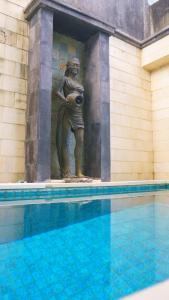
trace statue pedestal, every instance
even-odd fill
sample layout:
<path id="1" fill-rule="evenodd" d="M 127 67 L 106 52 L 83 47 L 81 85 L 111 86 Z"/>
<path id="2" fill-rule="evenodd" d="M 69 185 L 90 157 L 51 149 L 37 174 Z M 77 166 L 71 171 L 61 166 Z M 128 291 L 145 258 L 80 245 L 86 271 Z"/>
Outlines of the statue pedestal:
<path id="1" fill-rule="evenodd" d="M 63 179 L 65 183 L 89 183 L 93 182 L 93 179 L 88 177 L 81 177 L 83 178 L 75 177 L 68 177 L 70 178 L 65 178 Z"/>

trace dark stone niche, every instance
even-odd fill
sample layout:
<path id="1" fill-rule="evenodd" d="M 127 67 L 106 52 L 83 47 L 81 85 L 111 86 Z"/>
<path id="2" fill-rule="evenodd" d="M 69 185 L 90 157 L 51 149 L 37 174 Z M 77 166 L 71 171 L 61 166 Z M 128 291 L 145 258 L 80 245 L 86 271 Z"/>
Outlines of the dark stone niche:
<path id="1" fill-rule="evenodd" d="M 51 0 L 38 0 L 32 2 L 27 8 L 25 12 L 26 17 L 30 25 L 30 40 L 29 63 L 28 97 L 27 112 L 26 152 L 26 180 L 29 182 L 44 181 L 51 178 L 51 169 L 50 165 L 51 157 L 51 108 L 52 86 L 52 60 L 53 38 L 53 31 L 67 35 L 84 43 L 85 51 L 85 105 L 84 109 L 85 129 L 84 162 L 85 175 L 100 178 L 104 181 L 110 181 L 110 106 L 109 83 L 109 38 L 112 28 L 100 21 L 76 10 L 61 4 L 60 2 Z"/>

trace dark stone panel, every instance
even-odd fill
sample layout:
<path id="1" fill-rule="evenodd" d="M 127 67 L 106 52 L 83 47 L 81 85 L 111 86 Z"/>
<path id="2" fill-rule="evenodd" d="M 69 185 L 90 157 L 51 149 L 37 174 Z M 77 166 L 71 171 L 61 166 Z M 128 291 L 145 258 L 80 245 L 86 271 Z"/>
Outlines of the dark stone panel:
<path id="1" fill-rule="evenodd" d="M 38 68 L 39 64 L 35 64 L 33 60 L 30 61 L 29 70 L 29 75 L 28 86 L 29 92 L 30 94 L 36 96 L 34 95 L 38 92 L 39 86 L 39 80 L 40 76 Z M 34 64 L 34 66 L 33 67 L 34 69 L 32 70 L 32 66 L 30 65 Z M 33 101 L 30 97 L 30 101 L 33 102 Z M 35 50 L 36 52 L 36 49 Z M 40 56 L 40 53 L 39 54 Z"/>
<path id="2" fill-rule="evenodd" d="M 109 181 L 111 176 L 110 173 L 110 166 L 111 162 L 110 153 L 110 89 L 109 68 L 109 38 L 106 34 L 100 33 L 99 37 L 100 45 L 100 90 L 101 96 L 100 94 L 101 108 L 101 177 L 102 181 Z"/>
<path id="3" fill-rule="evenodd" d="M 62 3 L 68 4 L 77 9 L 88 15 L 94 16 L 94 17 L 99 19 L 99 20 L 111 25 L 111 26 L 116 28 L 117 30 L 121 30 L 127 34 L 141 40 L 144 36 L 144 16 L 146 7 L 145 6 L 145 2 L 148 0 L 138 0 L 140 1 L 132 0 L 110 0 L 104 1 L 106 0 L 100 0 L 96 2 L 96 0 L 85 0 L 81 1 L 77 0 L 63 0 Z M 56 1 L 59 2 L 61 1 Z"/>
<path id="4" fill-rule="evenodd" d="M 52 79 L 52 60 L 53 38 L 53 13 L 47 10 L 39 9 L 30 21 L 30 43 L 28 81 L 28 95 L 27 118 L 26 151 L 26 178 L 28 182 L 37 181 L 43 181 L 50 178 L 50 142 L 51 120 L 51 101 Z"/>
<path id="5" fill-rule="evenodd" d="M 167 0 L 161 0 L 153 4 L 150 8 L 150 14 L 152 25 L 152 30 L 153 30 L 152 34 L 156 33 L 160 31 L 166 27 L 169 26 L 169 1 Z"/>
<path id="6" fill-rule="evenodd" d="M 37 167 L 37 181 L 44 181 L 50 178 L 50 143 L 49 145 L 46 141 L 46 139 L 45 137 L 43 138 L 38 140 L 38 150 Z"/>
<path id="7" fill-rule="evenodd" d="M 100 0 L 96 2 L 96 0 L 62 0 L 64 1 L 58 0 L 34 0 L 28 7 L 25 11 L 25 15 L 28 20 L 33 13 L 40 5 L 48 7 L 55 12 L 54 28 L 61 33 L 67 34 L 82 41 L 86 41 L 91 35 L 96 33 L 96 31 L 100 31 L 105 32 L 110 34 L 114 34 L 114 31 L 118 32 L 119 30 L 123 32 L 127 35 L 138 40 L 142 40 L 144 38 L 145 24 L 147 27 L 147 12 L 148 8 L 147 4 L 147 0 L 106 0 Z"/>
<path id="8" fill-rule="evenodd" d="M 29 97 L 28 101 L 30 105 L 29 104 L 28 110 L 29 108 L 28 113 L 28 120 L 31 116 L 32 118 L 35 114 L 36 112 L 37 114 L 37 109 L 38 107 L 36 99 L 37 99 L 38 95 L 38 91 L 36 90 L 35 90 L 31 93 L 29 89 Z M 32 75 L 33 77 L 33 74 Z"/>
<path id="9" fill-rule="evenodd" d="M 83 42 L 87 41 L 90 37 L 92 35 L 96 34 L 98 30 L 97 28 L 93 27 L 82 20 L 75 18 L 73 17 L 75 16 L 67 15 L 66 15 L 62 13 L 55 13 L 54 18 L 54 30 L 58 32 L 59 33 L 66 35 Z M 64 20 L 66 17 L 66 22 L 63 22 L 63 18 Z"/>
<path id="10" fill-rule="evenodd" d="M 52 77 L 51 66 L 53 64 L 50 64 L 50 66 L 49 66 L 45 64 L 41 64 L 40 69 L 40 84 L 44 92 L 45 91 L 50 91 L 51 94 L 51 85 Z M 42 93 L 41 97 L 43 97 L 44 93 Z"/>
<path id="11" fill-rule="evenodd" d="M 85 106 L 85 169 L 88 175 L 94 177 L 100 177 L 104 181 L 110 181 L 110 113 L 109 76 L 109 35 L 102 33 L 98 33 L 91 37 L 86 44 L 86 72 L 85 81 L 86 85 Z"/>
<path id="12" fill-rule="evenodd" d="M 102 112 L 101 117 L 102 121 L 101 132 L 101 177 L 102 181 L 110 181 L 111 175 L 111 166 L 110 147 L 110 105 L 111 104 L 103 102 L 105 103 L 102 103 Z"/>
<path id="13" fill-rule="evenodd" d="M 43 139 L 44 139 L 45 137 L 46 141 L 50 141 L 51 125 L 51 92 L 49 89 L 48 91 L 41 89 L 40 94 L 39 104 L 38 121 L 39 119 L 38 126 L 38 138 Z"/>
<path id="14" fill-rule="evenodd" d="M 101 147 L 100 138 L 101 140 L 100 131 L 100 99 L 99 95 L 100 91 L 99 80 L 99 48 L 98 33 L 89 39 L 86 44 L 86 63 L 85 86 L 85 104 L 84 108 L 85 122 L 85 145 L 84 149 L 85 157 L 85 173 L 90 176 L 95 177 L 101 177 L 101 172 L 100 168 L 101 164 Z"/>
<path id="15" fill-rule="evenodd" d="M 143 38 L 146 39 L 150 37 L 151 35 L 151 27 L 150 12 L 150 7 L 148 1 L 149 0 L 145 0 L 144 3 L 143 13 L 144 21 L 144 27 L 143 31 L 144 33 Z"/>
<path id="16" fill-rule="evenodd" d="M 129 35 L 138 39 L 141 40 L 144 38 L 144 4 L 145 0 L 138 0 L 140 1 L 132 0 L 109 0 L 112 4 L 109 9 L 109 18 L 110 22 L 114 22 L 114 25 L 117 29 L 122 31 Z"/>
<path id="17" fill-rule="evenodd" d="M 84 158 L 85 162 L 84 171 L 85 169 L 85 174 L 91 177 L 98 178 L 102 177 L 101 176 L 101 130 L 100 126 L 101 127 L 100 123 L 94 123 L 92 124 L 88 124 L 85 129 L 85 153 Z"/>

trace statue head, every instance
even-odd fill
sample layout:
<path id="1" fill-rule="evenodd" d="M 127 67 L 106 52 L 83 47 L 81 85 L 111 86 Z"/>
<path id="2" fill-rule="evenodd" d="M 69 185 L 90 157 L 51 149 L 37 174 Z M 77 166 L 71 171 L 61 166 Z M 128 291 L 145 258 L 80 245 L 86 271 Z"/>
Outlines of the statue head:
<path id="1" fill-rule="evenodd" d="M 69 76 L 71 73 L 74 77 L 78 75 L 80 68 L 80 62 L 78 58 L 75 58 L 71 59 L 71 60 L 67 62 L 65 75 L 68 76 Z"/>

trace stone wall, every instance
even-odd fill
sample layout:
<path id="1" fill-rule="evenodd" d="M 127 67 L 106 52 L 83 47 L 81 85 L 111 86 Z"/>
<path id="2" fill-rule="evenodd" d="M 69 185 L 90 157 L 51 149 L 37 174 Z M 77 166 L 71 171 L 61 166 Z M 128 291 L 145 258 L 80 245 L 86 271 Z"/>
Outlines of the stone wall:
<path id="1" fill-rule="evenodd" d="M 169 90 L 168 86 L 169 78 L 169 68 L 168 37 L 157 42 L 141 50 L 129 44 L 114 37 L 110 37 L 110 61 L 111 107 L 111 172 L 112 180 L 128 180 L 151 179 L 168 179 L 169 171 L 169 143 L 167 138 L 169 126 Z M 27 23 L 24 18 L 24 9 L 31 0 L 0 0 L 0 123 L 0 182 L 13 182 L 24 179 L 25 173 L 24 163 L 25 159 L 25 117 L 27 93 L 27 75 L 29 31 Z M 137 38 L 142 38 L 145 30 L 142 14 L 146 0 L 140 1 L 127 0 L 121 9 L 120 4 L 124 4 L 124 0 L 110 0 L 103 6 L 98 6 L 95 16 L 100 18 L 104 21 L 110 22 L 113 15 L 113 25 Z M 82 10 L 86 4 L 86 13 L 95 13 L 94 0 L 90 1 L 64 0 L 66 2 Z M 168 24 L 168 9 L 164 17 L 155 21 L 152 33 L 156 32 Z M 161 0 L 150 9 L 159 9 L 158 3 L 164 3 L 168 0 Z M 132 6 L 136 14 L 132 12 L 131 4 L 136 5 L 138 1 L 140 6 Z M 140 17 L 137 16 L 141 6 Z M 157 23 L 161 27 L 154 27 Z"/>
<path id="2" fill-rule="evenodd" d="M 168 26 L 169 26 L 169 1 L 167 0 L 159 0 L 150 7 L 150 18 L 151 30 L 151 34 L 157 33 L 162 30 Z"/>
<path id="3" fill-rule="evenodd" d="M 146 70 L 151 72 L 151 84 L 152 104 L 153 126 L 153 139 L 154 161 L 154 179 L 168 179 L 169 173 L 169 143 L 168 139 L 169 123 L 169 50 L 168 46 L 169 40 L 169 35 L 144 48 L 142 51 L 142 65 Z"/>
<path id="4" fill-rule="evenodd" d="M 58 2 L 64 3 L 72 6 L 85 13 L 93 16 L 109 24 L 117 29 L 122 31 L 129 35 L 130 35 L 140 40 L 144 38 L 144 28 L 145 18 L 147 7 L 147 0 L 141 0 L 137 1 L 133 0 L 98 0 L 100 1 L 92 0 L 58 0 Z"/>
<path id="5" fill-rule="evenodd" d="M 152 92 L 153 116 L 153 129 L 154 151 L 154 169 L 155 179 L 169 179 L 169 141 L 168 137 L 169 129 L 169 64 L 162 67 L 152 72 L 152 83 L 151 88 Z"/>
<path id="6" fill-rule="evenodd" d="M 152 108 L 150 88 L 150 74 L 141 67 L 141 50 L 122 41 L 116 38 L 112 37 L 110 39 L 110 71 L 111 101 L 111 153 L 111 172 L 112 180 L 128 180 L 153 179 L 153 153 L 152 114 L 151 110 Z"/>
<path id="7" fill-rule="evenodd" d="M 24 152 L 25 130 L 25 115 L 26 103 L 27 81 L 27 67 L 28 45 L 28 26 L 24 19 L 23 9 L 30 0 L 1 0 L 0 3 L 0 182 L 14 182 L 24 178 Z"/>

